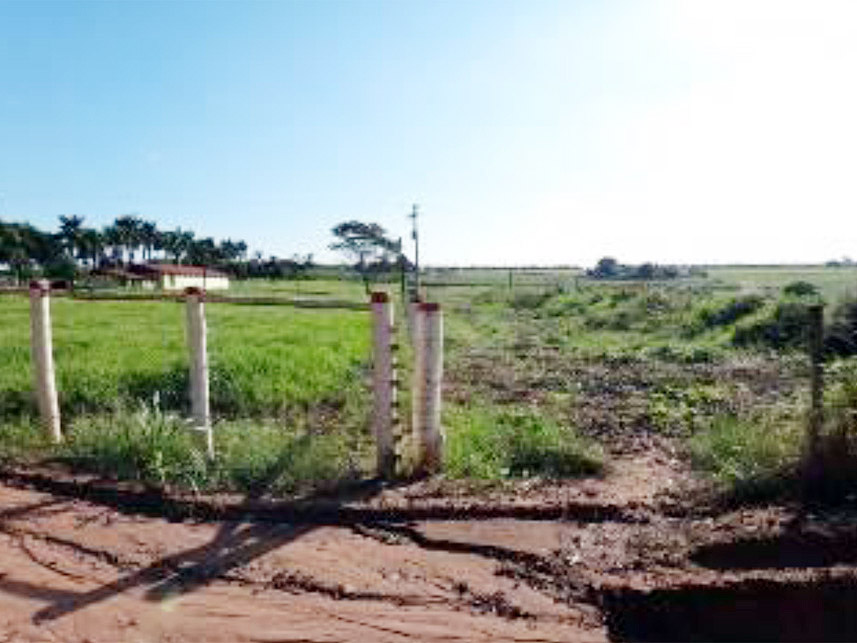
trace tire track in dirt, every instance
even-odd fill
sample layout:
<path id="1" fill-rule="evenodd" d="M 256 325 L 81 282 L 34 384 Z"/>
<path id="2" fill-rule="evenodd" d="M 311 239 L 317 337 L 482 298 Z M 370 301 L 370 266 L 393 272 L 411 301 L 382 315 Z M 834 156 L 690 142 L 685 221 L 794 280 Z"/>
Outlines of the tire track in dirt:
<path id="1" fill-rule="evenodd" d="M 282 525 L 271 521 L 246 523 L 176 522 L 119 512 L 80 500 L 56 500 L 32 491 L 0 487 L 0 539 L 25 538 L 34 554 L 32 558 L 16 547 L 0 548 L 0 640 L 35 641 L 54 635 L 64 641 L 318 640 L 327 641 L 475 640 L 518 641 L 603 640 L 599 625 L 509 579 L 496 576 L 497 557 L 520 556 L 497 547 L 472 550 L 425 541 L 426 549 L 417 544 L 419 523 L 401 524 L 395 542 L 385 543 L 369 534 L 390 528 L 371 521 L 352 530 L 346 525 Z"/>

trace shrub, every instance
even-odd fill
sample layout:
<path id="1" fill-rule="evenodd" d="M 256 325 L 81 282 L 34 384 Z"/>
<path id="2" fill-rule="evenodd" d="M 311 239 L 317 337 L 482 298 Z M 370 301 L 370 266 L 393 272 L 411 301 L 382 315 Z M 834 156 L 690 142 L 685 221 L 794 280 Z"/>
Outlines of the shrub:
<path id="1" fill-rule="evenodd" d="M 733 343 L 737 346 L 758 346 L 774 348 L 778 350 L 803 347 L 806 342 L 809 319 L 808 307 L 804 304 L 799 302 L 780 302 L 775 308 L 771 316 L 755 320 L 751 323 L 744 325 L 736 325 L 733 336 Z"/>
<path id="2" fill-rule="evenodd" d="M 700 324 L 705 328 L 711 328 L 730 325 L 762 308 L 765 302 L 764 298 L 758 295 L 752 294 L 735 297 L 720 306 L 703 308 L 696 314 Z"/>
<path id="3" fill-rule="evenodd" d="M 809 282 L 800 280 L 798 281 L 792 282 L 783 287 L 783 294 L 788 296 L 797 297 L 806 297 L 817 296 L 820 294 L 818 288 L 813 284 Z"/>
<path id="4" fill-rule="evenodd" d="M 839 302 L 832 314 L 831 321 L 826 330 L 825 337 L 825 350 L 830 354 L 845 356 L 857 354 L 857 298 L 851 296 Z"/>

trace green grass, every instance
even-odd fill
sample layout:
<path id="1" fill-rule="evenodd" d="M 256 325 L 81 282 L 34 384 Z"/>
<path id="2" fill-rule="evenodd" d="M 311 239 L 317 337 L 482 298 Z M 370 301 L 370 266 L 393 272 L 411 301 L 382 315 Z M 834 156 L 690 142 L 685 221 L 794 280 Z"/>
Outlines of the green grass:
<path id="1" fill-rule="evenodd" d="M 132 480 L 162 488 L 198 491 L 225 490 L 250 493 L 292 493 L 318 490 L 361 475 L 363 453 L 355 448 L 347 433 L 309 433 L 278 425 L 245 421 L 219 423 L 215 429 L 216 459 L 207 461 L 199 434 L 189 429 L 181 418 L 142 406 L 137 409 L 77 418 L 64 444 L 53 449 L 54 457 L 78 469 L 101 474 L 119 480 Z"/>
<path id="2" fill-rule="evenodd" d="M 296 280 L 274 280 L 254 279 L 255 280 L 235 281 L 231 282 L 229 290 L 223 293 L 232 296 L 264 296 L 290 298 L 296 297 L 301 298 L 330 299 L 363 303 L 368 300 L 362 283 L 359 279 L 339 280 L 326 279 Z M 377 286 L 381 290 L 390 290 L 390 284 L 382 284 Z"/>
<path id="3" fill-rule="evenodd" d="M 827 301 L 834 301 L 848 292 L 857 289 L 857 267 L 848 267 L 834 268 L 822 266 L 803 266 L 795 267 L 784 266 L 759 268 L 749 267 L 716 267 L 707 269 L 709 282 L 718 282 L 748 292 L 761 292 L 765 294 L 776 294 L 787 284 L 797 281 L 806 281 L 818 287 Z"/>
<path id="4" fill-rule="evenodd" d="M 446 464 L 448 476 L 494 480 L 535 476 L 554 478 L 596 475 L 606 467 L 611 436 L 623 431 L 652 430 L 684 443 L 693 464 L 727 489 L 771 488 L 799 458 L 803 421 L 791 399 L 807 385 L 802 346 L 778 351 L 760 343 L 734 346 L 735 331 L 771 322 L 786 284 L 801 280 L 818 285 L 828 300 L 857 282 L 855 269 L 714 269 L 704 278 L 654 283 L 600 283 L 578 278 L 577 271 L 514 270 L 511 289 L 507 271 L 436 271 L 427 277 L 428 294 L 445 308 L 445 387 Z M 368 426 L 371 399 L 367 381 L 370 349 L 370 317 L 365 311 L 298 309 L 280 306 L 208 304 L 212 402 L 216 418 L 217 463 L 206 462 L 181 419 L 187 412 L 187 362 L 183 304 L 166 302 L 84 302 L 58 298 L 53 304 L 60 395 L 69 441 L 58 449 L 45 446 L 34 423 L 30 393 L 28 309 L 25 297 L 0 297 L 0 459 L 56 454 L 81 467 L 155 484 L 194 489 L 302 491 L 371 472 L 372 446 Z M 236 283 L 231 294 L 366 301 L 361 282 L 352 279 Z M 407 387 L 410 364 L 404 324 L 400 324 L 400 374 Z M 850 402 L 839 404 L 837 427 L 854 421 Z M 401 416 L 408 418 L 409 396 L 403 390 Z"/>
<path id="5" fill-rule="evenodd" d="M 207 304 L 208 336 L 213 412 L 220 416 L 285 416 L 320 405 L 336 410 L 348 404 L 349 392 L 360 387 L 369 355 L 369 315 L 362 311 L 309 310 L 280 306 L 244 306 L 229 304 Z M 52 303 L 55 359 L 61 406 L 67 416 L 110 409 L 121 403 L 156 400 L 164 408 L 183 411 L 187 404 L 188 363 L 183 304 L 168 302 L 87 302 L 56 298 Z M 0 410 L 7 414 L 30 410 L 29 313 L 25 297 L 3 297 L 0 303 L 0 324 L 6 331 L 0 338 Z"/>
<path id="6" fill-rule="evenodd" d="M 760 411 L 746 418 L 732 415 L 720 415 L 713 418 L 708 426 L 697 431 L 689 440 L 688 444 L 693 463 L 697 468 L 710 474 L 725 492 L 737 497 L 748 497 L 777 493 L 792 480 L 801 457 L 805 426 L 799 417 L 781 411 Z"/>
<path id="7" fill-rule="evenodd" d="M 581 439 L 572 428 L 563 426 L 537 412 L 514 409 L 496 409 L 481 404 L 465 407 L 456 407 L 448 410 L 445 419 L 447 433 L 445 457 L 446 471 L 452 477 L 494 480 L 505 478 L 537 476 L 551 478 L 564 478 L 595 475 L 601 472 L 603 467 L 603 454 L 597 446 Z"/>
<path id="8" fill-rule="evenodd" d="M 47 446 L 34 419 L 29 352 L 29 308 L 25 296 L 0 297 L 0 432 L 0 459 L 20 461 L 32 457 L 61 457 L 79 468 L 151 484 L 185 488 L 250 490 L 266 483 L 271 491 L 291 492 L 366 471 L 370 396 L 367 378 L 370 353 L 370 319 L 367 312 L 335 309 L 311 310 L 281 306 L 206 304 L 211 394 L 218 453 L 216 467 L 206 463 L 182 418 L 188 413 L 188 369 L 184 304 L 171 302 L 78 301 L 59 297 L 52 301 L 55 364 L 66 442 L 60 448 Z"/>

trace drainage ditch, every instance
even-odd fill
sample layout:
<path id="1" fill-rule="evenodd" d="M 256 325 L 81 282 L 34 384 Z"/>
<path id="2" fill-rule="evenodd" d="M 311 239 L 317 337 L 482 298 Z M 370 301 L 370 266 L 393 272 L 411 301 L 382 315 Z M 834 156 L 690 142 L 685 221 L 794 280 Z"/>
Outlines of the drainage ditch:
<path id="1" fill-rule="evenodd" d="M 769 580 L 750 580 L 727 586 L 692 586 L 644 591 L 627 588 L 611 590 L 602 597 L 605 620 L 612 640 L 623 641 L 857 641 L 857 578 L 841 578 L 798 582 L 781 582 Z"/>

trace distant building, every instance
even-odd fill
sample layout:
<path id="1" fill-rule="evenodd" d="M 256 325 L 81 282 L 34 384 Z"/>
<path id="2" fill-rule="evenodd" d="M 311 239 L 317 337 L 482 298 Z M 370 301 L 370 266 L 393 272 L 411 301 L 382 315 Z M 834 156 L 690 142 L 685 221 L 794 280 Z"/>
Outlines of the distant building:
<path id="1" fill-rule="evenodd" d="M 141 279 L 143 288 L 157 288 L 163 290 L 170 290 L 181 291 L 189 287 L 198 287 L 207 290 L 223 290 L 229 288 L 229 277 L 225 273 L 206 267 L 171 264 L 154 263 L 142 265 L 133 265 L 129 267 L 127 272 L 136 276 Z"/>
<path id="2" fill-rule="evenodd" d="M 157 284 L 155 277 L 151 275 L 143 275 L 122 268 L 114 267 L 108 268 L 100 268 L 92 271 L 91 276 L 100 279 L 106 279 L 108 283 L 114 283 L 124 287 L 131 288 L 149 290 L 154 290 Z"/>

